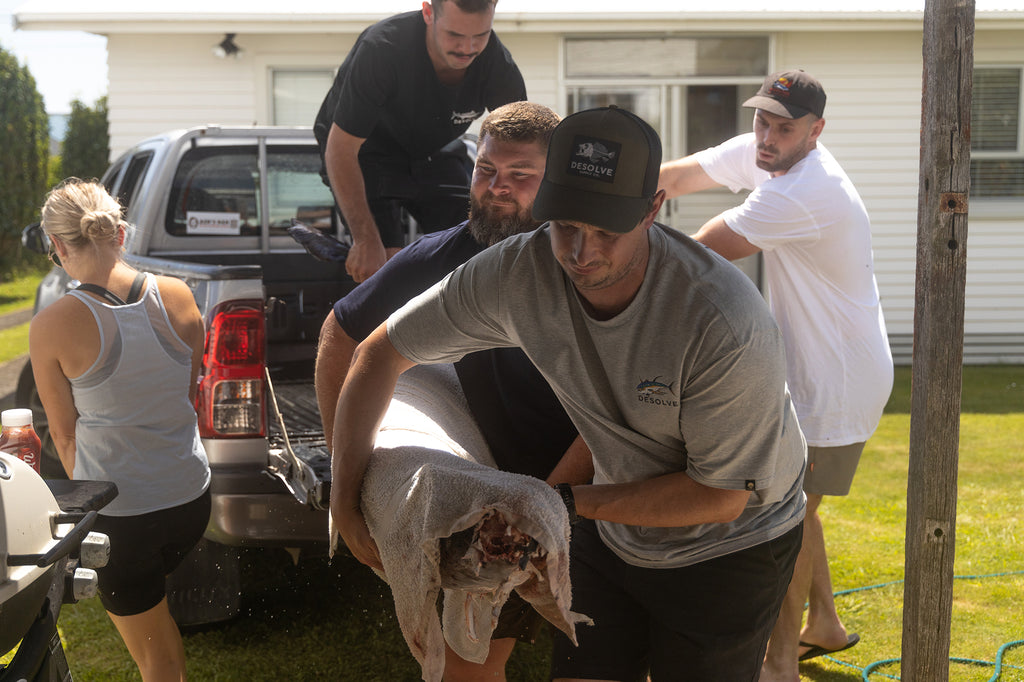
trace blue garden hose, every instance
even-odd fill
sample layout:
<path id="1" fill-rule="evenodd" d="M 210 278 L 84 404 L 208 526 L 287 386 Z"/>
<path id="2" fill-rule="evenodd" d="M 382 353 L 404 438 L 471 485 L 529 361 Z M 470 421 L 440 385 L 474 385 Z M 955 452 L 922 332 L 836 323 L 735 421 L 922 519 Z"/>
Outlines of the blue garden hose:
<path id="1" fill-rule="evenodd" d="M 997 652 L 995 662 L 953 657 L 948 660 L 953 663 L 982 666 L 994 666 L 993 676 L 987 682 L 999 682 L 1004 667 L 1003 659 L 1007 651 L 1015 647 L 1024 645 L 1024 640 L 1015 640 L 1003 644 Z M 881 667 L 898 663 L 902 660 L 898 658 L 887 659 L 874 662 L 862 668 L 853 664 L 842 661 L 830 656 L 822 657 L 834 663 L 861 671 L 863 682 L 870 682 L 869 675 L 875 675 L 894 680 L 900 680 L 898 676 L 891 675 L 876 671 Z M 833 596 L 837 597 L 857 592 L 872 590 L 903 583 L 903 579 L 879 584 L 835 592 Z M 1024 574 L 1024 570 L 984 575 L 976 575 L 954 576 L 955 580 L 994 578 Z M 1024 669 L 1020 666 L 1010 666 L 1005 666 L 1017 670 Z"/>

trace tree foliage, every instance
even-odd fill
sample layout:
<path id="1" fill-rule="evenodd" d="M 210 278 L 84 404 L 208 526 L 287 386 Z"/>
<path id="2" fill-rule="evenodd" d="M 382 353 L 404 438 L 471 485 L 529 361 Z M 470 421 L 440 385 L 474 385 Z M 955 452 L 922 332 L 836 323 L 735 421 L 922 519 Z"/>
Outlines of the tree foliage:
<path id="1" fill-rule="evenodd" d="M 6 280 L 9 275 L 27 263 L 39 260 L 20 247 L 20 233 L 24 226 L 38 219 L 39 210 L 47 189 L 47 175 L 49 135 L 49 124 L 42 97 L 28 68 L 19 64 L 15 56 L 0 47 L 0 279 Z"/>
<path id="2" fill-rule="evenodd" d="M 107 106 L 107 97 L 100 97 L 92 108 L 76 99 L 71 104 L 71 113 L 69 118 L 61 155 L 62 173 L 64 177 L 99 178 L 107 168 L 109 159 L 109 140 Z"/>

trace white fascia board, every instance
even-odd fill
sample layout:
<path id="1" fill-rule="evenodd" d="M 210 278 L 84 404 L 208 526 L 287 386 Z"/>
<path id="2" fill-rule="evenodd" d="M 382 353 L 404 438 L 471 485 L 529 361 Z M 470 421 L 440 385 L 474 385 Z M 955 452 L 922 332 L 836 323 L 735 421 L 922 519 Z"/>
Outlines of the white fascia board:
<path id="1" fill-rule="evenodd" d="M 862 4 L 856 9 L 822 9 L 820 0 L 721 0 L 710 10 L 678 10 L 678 0 L 633 0 L 625 10 L 621 0 L 592 0 L 587 8 L 578 8 L 579 0 L 501 0 L 494 20 L 497 32 L 543 32 L 576 33 L 621 32 L 625 26 L 631 32 L 757 31 L 762 32 L 828 30 L 903 30 L 922 23 L 924 3 L 913 0 L 880 0 L 879 9 Z M 282 11 L 280 1 L 253 0 L 243 12 L 224 0 L 180 0 L 172 11 L 164 5 L 149 8 L 135 0 L 110 0 L 85 8 L 79 0 L 28 0 L 12 14 L 16 30 L 75 30 L 100 34 L 209 33 L 295 33 L 356 32 L 394 13 L 415 9 L 416 3 L 409 0 L 375 0 L 372 10 L 338 11 L 337 0 L 291 0 L 290 9 Z M 978 0 L 975 18 L 977 27 L 1016 29 L 1024 27 L 1024 0 Z"/>
<path id="2" fill-rule="evenodd" d="M 497 13 L 493 27 L 498 33 L 525 32 L 619 32 L 627 27 L 630 32 L 700 31 L 705 30 L 774 31 L 793 31 L 834 29 L 857 30 L 881 30 L 888 26 L 897 29 L 921 23 L 922 13 L 880 13 L 869 15 L 862 13 L 802 13 L 798 15 L 774 12 L 751 13 L 707 12 L 633 13 Z M 191 16 L 167 13 L 133 13 L 98 15 L 94 13 L 72 13 L 58 14 L 22 12 L 13 15 L 16 30 L 79 31 L 101 34 L 164 34 L 205 32 L 268 33 L 313 33 L 358 31 L 390 15 L 384 14 L 338 15 L 295 15 L 210 14 Z"/>

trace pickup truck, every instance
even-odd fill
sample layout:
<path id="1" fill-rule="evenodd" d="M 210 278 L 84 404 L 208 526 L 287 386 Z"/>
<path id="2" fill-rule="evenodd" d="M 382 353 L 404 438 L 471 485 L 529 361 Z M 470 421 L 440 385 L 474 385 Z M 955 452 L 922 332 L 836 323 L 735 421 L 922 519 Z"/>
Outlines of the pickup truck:
<path id="1" fill-rule="evenodd" d="M 319 152 L 310 128 L 206 126 L 163 134 L 139 143 L 115 160 L 100 180 L 123 205 L 127 222 L 135 227 L 126 240 L 124 260 L 139 270 L 182 278 L 192 289 L 207 327 L 207 340 L 196 404 L 201 435 L 212 470 L 212 514 L 204 540 L 169 581 L 171 611 L 182 625 L 232 618 L 240 607 L 239 553 L 242 547 L 283 547 L 295 554 L 300 550 L 327 550 L 330 467 L 312 380 L 319 327 L 335 301 L 355 286 L 341 262 L 326 262 L 312 258 L 287 232 L 295 220 L 340 240 L 344 231 L 329 189 L 321 182 Z M 32 407 L 44 447 L 44 475 L 62 475 L 29 365 L 19 379 L 17 404 Z M 63 271 L 55 267 L 39 285 L 34 309 L 39 310 L 63 295 L 72 284 Z M 28 248 L 45 251 L 46 241 L 39 226 L 28 226 L 23 240 Z"/>

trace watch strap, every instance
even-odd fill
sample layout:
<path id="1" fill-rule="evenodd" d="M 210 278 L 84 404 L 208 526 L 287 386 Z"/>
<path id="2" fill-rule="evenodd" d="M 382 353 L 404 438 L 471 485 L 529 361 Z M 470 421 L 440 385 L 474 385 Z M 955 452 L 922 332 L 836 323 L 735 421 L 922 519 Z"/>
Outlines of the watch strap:
<path id="1" fill-rule="evenodd" d="M 567 511 L 570 525 L 574 525 L 578 522 L 580 517 L 577 515 L 575 500 L 571 485 L 567 483 L 559 483 L 553 487 L 560 495 Z"/>

